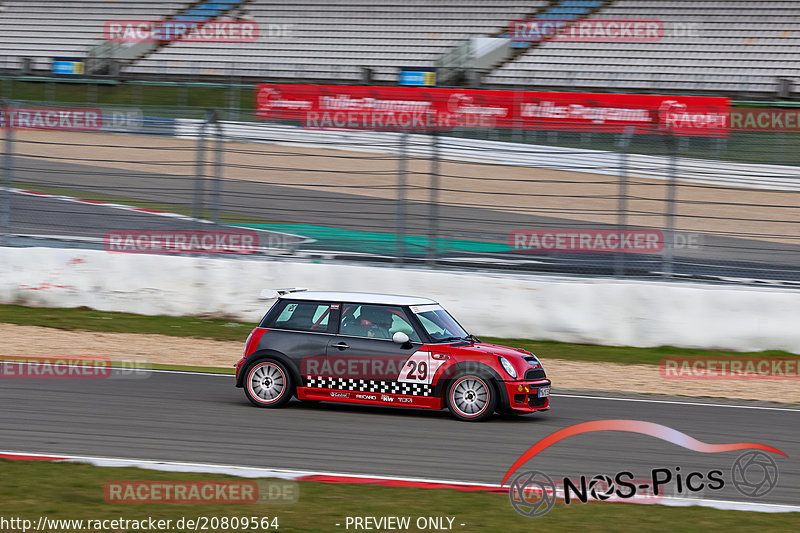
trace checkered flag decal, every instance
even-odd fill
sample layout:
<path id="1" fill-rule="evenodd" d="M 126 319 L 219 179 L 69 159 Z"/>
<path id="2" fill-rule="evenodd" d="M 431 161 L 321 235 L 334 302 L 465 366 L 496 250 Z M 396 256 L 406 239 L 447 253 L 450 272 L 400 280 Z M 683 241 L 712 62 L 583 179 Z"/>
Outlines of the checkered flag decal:
<path id="1" fill-rule="evenodd" d="M 384 380 L 372 380 L 318 377 L 306 377 L 306 386 L 315 388 L 377 393 L 406 395 L 417 396 L 431 396 L 431 385 L 416 383 L 408 383 Z"/>

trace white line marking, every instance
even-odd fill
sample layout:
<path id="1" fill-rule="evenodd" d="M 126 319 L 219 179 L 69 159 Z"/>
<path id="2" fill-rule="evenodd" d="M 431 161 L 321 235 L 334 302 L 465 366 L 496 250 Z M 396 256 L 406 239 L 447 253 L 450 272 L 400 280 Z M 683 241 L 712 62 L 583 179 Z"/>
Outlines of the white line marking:
<path id="1" fill-rule="evenodd" d="M 58 457 L 70 462 L 87 463 L 102 467 L 128 467 L 132 466 L 154 470 L 180 472 L 219 473 L 248 478 L 270 477 L 291 480 L 306 476 L 319 475 L 347 478 L 355 477 L 375 480 L 402 481 L 415 483 L 472 486 L 492 488 L 502 488 L 497 484 L 461 481 L 374 475 L 350 473 L 338 473 L 284 469 L 277 469 L 205 463 L 194 463 L 84 456 L 70 456 L 58 454 L 46 454 L 0 450 L 0 455 L 12 455 L 36 457 Z M 720 509 L 770 513 L 787 512 L 800 512 L 800 506 L 791 505 L 729 500 L 709 500 L 686 498 L 666 497 L 657 502 L 633 501 L 628 503 L 658 504 L 670 506 L 690 506 L 695 505 Z"/>
<path id="2" fill-rule="evenodd" d="M 800 408 L 785 408 L 762 406 L 751 406 L 732 404 L 721 404 L 713 403 L 693 402 L 619 397 L 610 397 L 586 395 L 564 394 L 559 394 L 551 393 L 551 396 L 556 397 L 617 401 L 681 405 L 707 407 L 717 407 L 747 409 L 780 411 L 795 412 L 800 412 Z M 165 373 L 191 375 L 210 376 L 235 377 L 234 373 L 222 373 L 159 369 L 134 368 L 122 367 L 112 367 L 112 371 L 116 369 L 127 372 L 140 372 Z M 37 365 L 46 363 L 23 362 L 9 361 L 0 361 L 0 364 L 26 364 Z M 63 365 L 69 367 L 76 367 L 81 368 L 86 365 Z"/>
<path id="3" fill-rule="evenodd" d="M 103 207 L 134 212 L 141 214 L 178 219 L 186 221 L 212 225 L 216 224 L 224 229 L 225 226 L 259 232 L 280 235 L 286 237 L 292 237 L 298 239 L 298 244 L 306 244 L 315 242 L 315 240 L 299 235 L 258 228 L 253 228 L 232 224 L 219 224 L 207 219 L 199 219 L 191 216 L 154 209 L 138 207 L 125 204 L 121 204 L 110 202 L 88 200 L 75 197 L 20 189 L 11 187 L 0 187 L 0 191 L 9 191 L 16 194 L 41 198 L 45 198 L 82 204 L 83 205 Z M 263 249 L 270 249 L 266 247 L 259 247 Z M 104 242 L 101 238 L 100 242 Z"/>
<path id="4" fill-rule="evenodd" d="M 785 408 L 762 406 L 752 406 L 732 404 L 705 403 L 701 402 L 688 402 L 664 400 L 616 397 L 609 397 L 585 395 L 559 394 L 551 394 L 551 396 L 560 397 L 602 400 L 618 401 L 637 402 L 650 403 L 671 404 L 693 406 L 712 407 L 737 408 L 742 409 L 769 410 L 779 411 L 800 412 L 799 408 Z"/>
<path id="5" fill-rule="evenodd" d="M 0 455 L 15 455 L 37 457 L 56 457 L 76 462 L 99 462 L 108 463 L 103 466 L 137 466 L 159 470 L 193 472 L 214 473 L 239 472 L 233 475 L 241 477 L 281 477 L 292 479 L 305 476 L 318 475 L 349 478 L 354 477 L 370 479 L 442 484 L 451 484 L 497 488 L 502 487 L 497 484 L 459 481 L 455 480 L 439 480 L 424 478 L 416 478 L 389 476 L 382 476 L 365 474 L 302 470 L 278 468 L 242 466 L 210 463 L 181 462 L 89 456 L 75 456 L 56 453 L 34 453 L 0 450 Z M 183 470 L 189 467 L 196 470 Z"/>
<path id="6" fill-rule="evenodd" d="M 110 366 L 112 374 L 116 370 L 122 372 L 140 372 L 161 373 L 184 374 L 191 375 L 216 376 L 235 377 L 234 373 L 208 372 L 188 371 L 173 369 L 159 369 L 141 368 L 121 366 Z M 87 368 L 94 369 L 98 367 L 87 365 L 66 365 L 55 363 L 44 363 L 28 361 L 0 361 L 0 364 L 19 365 L 30 365 L 35 366 L 56 364 L 61 368 Z M 19 357 L 20 356 L 10 356 L 6 355 L 5 357 Z M 0 355 L 0 359 L 5 356 Z M 125 362 L 116 362 L 120 364 Z M 52 356 L 56 358 L 59 356 Z"/>

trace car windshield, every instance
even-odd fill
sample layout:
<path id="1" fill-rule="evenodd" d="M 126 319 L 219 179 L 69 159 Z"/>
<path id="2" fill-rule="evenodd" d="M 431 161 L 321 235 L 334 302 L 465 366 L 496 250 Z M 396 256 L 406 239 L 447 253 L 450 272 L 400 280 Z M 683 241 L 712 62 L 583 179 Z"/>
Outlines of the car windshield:
<path id="1" fill-rule="evenodd" d="M 467 332 L 440 306 L 435 304 L 427 305 L 411 306 L 411 309 L 419 319 L 422 325 L 434 342 L 443 342 L 454 340 L 464 339 L 468 337 Z"/>

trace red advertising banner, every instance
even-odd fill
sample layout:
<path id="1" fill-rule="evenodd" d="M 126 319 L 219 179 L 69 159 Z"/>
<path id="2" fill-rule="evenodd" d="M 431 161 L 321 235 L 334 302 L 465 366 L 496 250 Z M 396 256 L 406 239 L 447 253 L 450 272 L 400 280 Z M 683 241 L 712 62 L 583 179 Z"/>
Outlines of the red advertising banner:
<path id="1" fill-rule="evenodd" d="M 711 136 L 727 136 L 729 126 L 730 102 L 729 98 L 679 96 L 578 93 L 397 87 L 260 84 L 256 94 L 257 117 L 264 119 L 299 121 L 304 127 L 326 129 L 402 130 L 407 131 L 446 130 L 458 127 L 477 128 L 562 129 L 567 130 L 622 131 L 628 126 L 643 128 L 652 133 L 674 133 L 680 135 Z"/>

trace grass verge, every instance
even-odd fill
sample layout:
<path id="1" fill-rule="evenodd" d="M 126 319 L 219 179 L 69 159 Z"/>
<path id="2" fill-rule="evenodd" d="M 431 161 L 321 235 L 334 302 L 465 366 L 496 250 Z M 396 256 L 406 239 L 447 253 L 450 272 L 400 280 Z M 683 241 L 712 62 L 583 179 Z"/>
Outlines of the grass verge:
<path id="1" fill-rule="evenodd" d="M 243 342 L 255 324 L 215 318 L 149 316 L 126 313 L 99 311 L 83 307 L 77 308 L 37 308 L 13 305 L 0 305 L 0 323 L 46 327 L 69 330 L 147 334 L 157 334 L 180 337 L 190 337 Z M 656 365 L 666 356 L 705 356 L 719 358 L 748 356 L 773 357 L 800 357 L 796 354 L 780 351 L 749 352 L 715 351 L 679 348 L 667 346 L 651 348 L 618 347 L 491 337 L 481 337 L 482 341 L 526 349 L 545 359 L 551 358 L 577 361 Z"/>
<path id="2" fill-rule="evenodd" d="M 418 517 L 454 517 L 453 530 L 468 532 L 576 531 L 597 532 L 620 530 L 620 524 L 635 524 L 638 530 L 658 532 L 703 532 L 707 531 L 750 532 L 754 530 L 793 531 L 800 529 L 800 513 L 778 514 L 718 510 L 698 507 L 680 508 L 650 505 L 604 503 L 557 505 L 546 515 L 536 518 L 523 517 L 513 510 L 506 495 L 438 489 L 428 489 L 299 482 L 299 499 L 296 503 L 228 505 L 216 504 L 176 505 L 138 504 L 110 504 L 104 500 L 104 485 L 110 481 L 216 481 L 241 479 L 221 475 L 151 471 L 134 468 L 103 468 L 79 464 L 0 460 L 0 496 L 4 518 L 19 517 L 37 524 L 39 515 L 50 519 L 95 520 L 116 519 L 139 520 L 151 518 L 177 521 L 183 517 L 278 517 L 278 531 L 309 532 L 344 531 L 347 516 L 409 516 L 414 521 Z M 413 526 L 408 531 L 420 531 Z M 184 531 L 171 527 L 169 531 Z"/>

